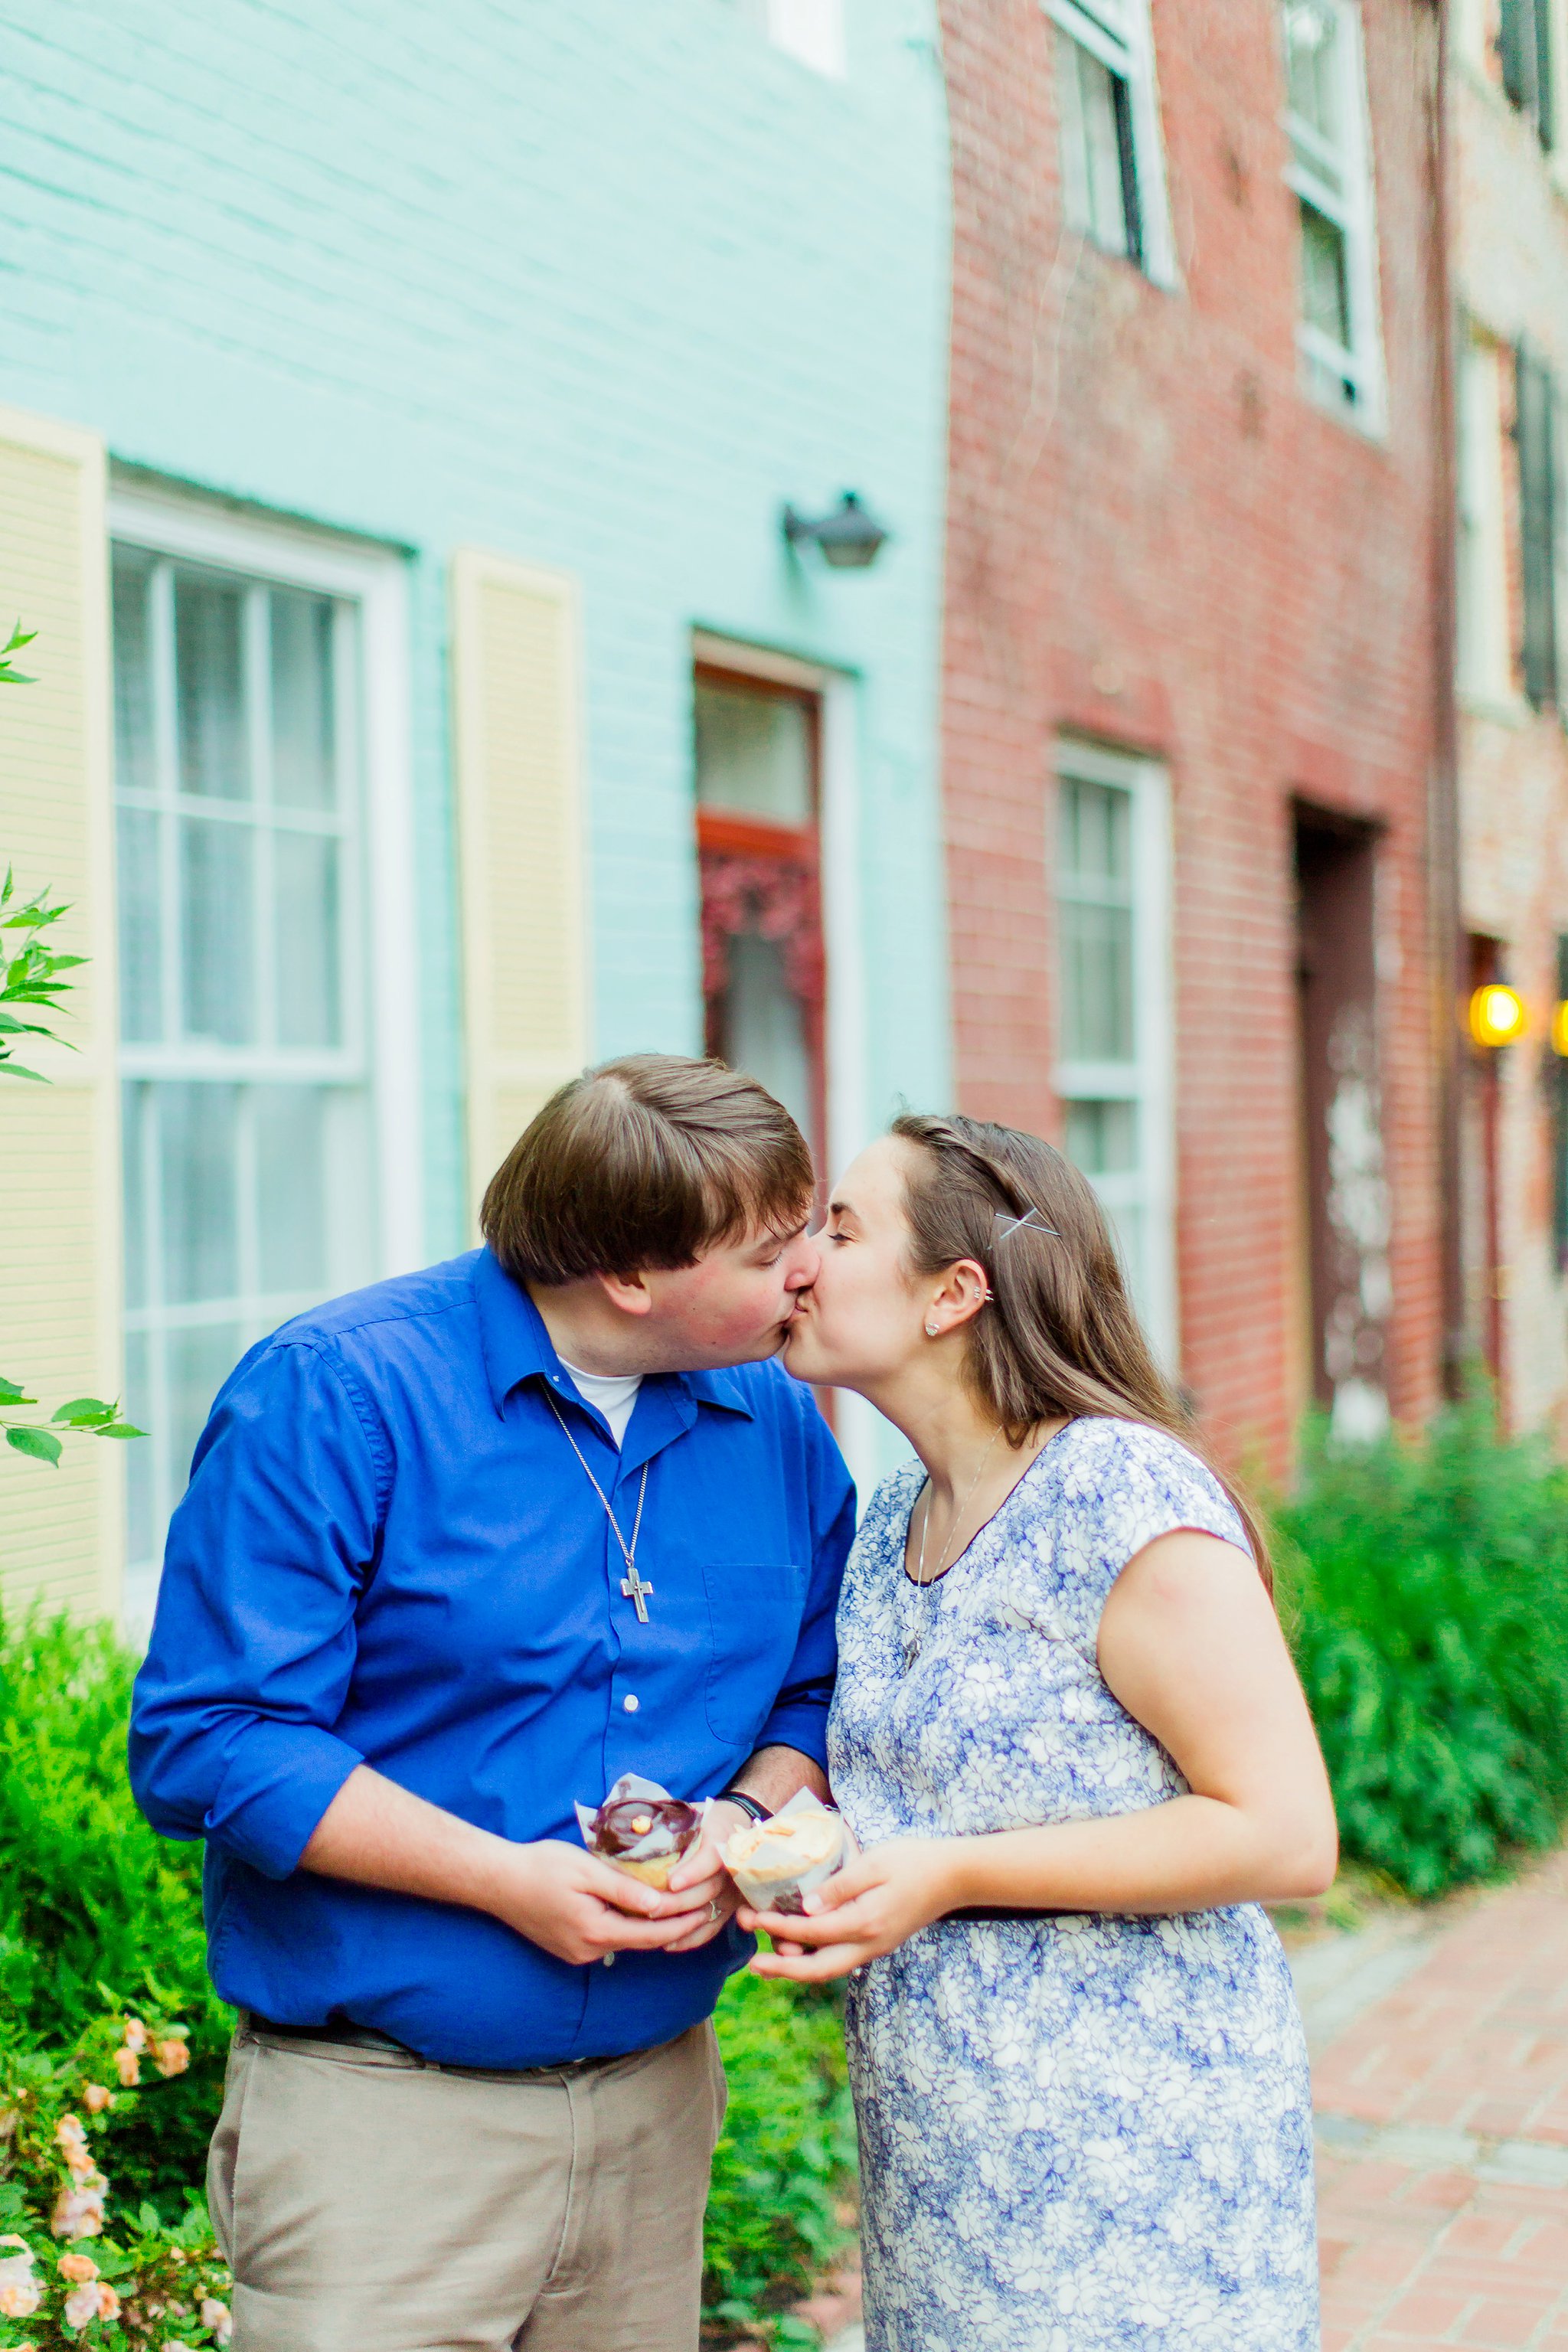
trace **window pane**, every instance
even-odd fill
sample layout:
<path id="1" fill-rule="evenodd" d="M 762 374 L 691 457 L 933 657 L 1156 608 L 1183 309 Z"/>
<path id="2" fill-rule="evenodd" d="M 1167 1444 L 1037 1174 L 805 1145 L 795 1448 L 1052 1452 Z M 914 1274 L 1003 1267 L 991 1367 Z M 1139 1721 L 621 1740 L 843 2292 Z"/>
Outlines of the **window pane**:
<path id="1" fill-rule="evenodd" d="M 126 1305 L 133 1310 L 147 1303 L 150 1294 L 148 1214 L 145 1178 L 148 1122 L 151 1116 L 150 1089 L 145 1084 L 126 1084 L 121 1089 L 121 1139 L 124 1197 L 124 1275 Z"/>
<path id="2" fill-rule="evenodd" d="M 217 1391 L 244 1351 L 247 1339 L 238 1324 L 227 1323 L 171 1329 L 166 1336 L 167 1385 L 164 1392 L 168 1415 L 167 1432 L 158 1431 L 159 1441 L 164 1444 L 171 1495 L 177 1498 L 187 1486 L 192 1455 Z"/>
<path id="3" fill-rule="evenodd" d="M 1330 0 L 1288 0 L 1284 12 L 1289 101 L 1291 110 L 1336 150 L 1343 144 L 1345 128 L 1340 94 L 1342 84 L 1340 52 L 1342 34 L 1338 13 Z"/>
<path id="4" fill-rule="evenodd" d="M 116 837 L 121 1032 L 127 1041 L 157 1041 L 164 1034 L 162 1009 L 162 909 L 160 861 L 163 819 L 149 812 L 121 806 L 117 814 Z"/>
<path id="5" fill-rule="evenodd" d="M 186 1037 L 226 1044 L 248 1044 L 254 1037 L 252 918 L 252 831 L 247 824 L 219 820 L 188 819 L 180 822 L 182 921 L 183 1025 Z"/>
<path id="6" fill-rule="evenodd" d="M 1059 28 L 1057 35 L 1058 81 L 1062 149 L 1064 210 L 1069 223 L 1111 252 L 1125 255 L 1131 250 L 1126 210 L 1123 147 L 1125 102 L 1120 78 Z"/>
<path id="7" fill-rule="evenodd" d="M 1351 333 L 1344 231 L 1303 199 L 1300 205 L 1301 237 L 1303 315 L 1307 322 L 1348 352 Z"/>
<path id="8" fill-rule="evenodd" d="M 273 778 L 274 799 L 281 806 L 326 810 L 335 805 L 336 791 L 332 647 L 334 608 L 330 599 L 275 589 L 270 595 Z"/>
<path id="9" fill-rule="evenodd" d="M 155 1493 L 156 1440 L 150 1437 L 124 1444 L 127 1482 L 127 1538 L 129 1563 L 135 1566 L 153 1559 L 161 1547 L 162 1532 L 156 1523 Z M 125 1338 L 126 1381 L 123 1409 L 127 1417 L 137 1426 L 150 1433 L 157 1428 L 157 1412 L 151 1391 L 148 1335 L 135 1331 Z"/>
<path id="10" fill-rule="evenodd" d="M 174 583 L 180 787 L 186 793 L 226 799 L 247 799 L 251 791 L 243 677 L 243 590 L 182 574 Z"/>
<path id="11" fill-rule="evenodd" d="M 257 1087 L 253 1097 L 257 1142 L 257 1193 L 258 1214 L 258 1284 L 264 1295 L 323 1290 L 328 1286 L 325 1247 L 325 1202 L 323 1128 L 326 1089 L 310 1087 Z"/>
<path id="12" fill-rule="evenodd" d="M 275 937 L 278 990 L 278 1040 L 284 1045 L 323 1046 L 342 1043 L 339 923 L 339 843 L 334 837 L 279 832 L 274 841 Z"/>
<path id="13" fill-rule="evenodd" d="M 163 1304 L 184 1304 L 233 1297 L 239 1289 L 237 1220 L 237 1088 L 227 1084 L 163 1083 L 153 1088 L 159 1122 Z"/>
<path id="14" fill-rule="evenodd" d="M 1130 899 L 1131 881 L 1131 793 L 1122 786 L 1107 786 L 1069 777 L 1060 786 L 1060 845 L 1064 877 L 1079 887 L 1079 896 L 1087 891 L 1115 904 Z"/>
<path id="15" fill-rule="evenodd" d="M 120 790 L 148 791 L 154 789 L 152 659 L 148 604 L 153 560 L 137 550 L 115 549 L 112 573 L 112 614 L 115 708 L 114 713 L 116 782 Z"/>
<path id="16" fill-rule="evenodd" d="M 1138 1118 L 1136 1103 L 1124 1100 L 1078 1100 L 1067 1104 L 1066 1140 L 1067 1157 L 1085 1173 L 1092 1176 L 1134 1172 L 1138 1166 Z"/>
<path id="17" fill-rule="evenodd" d="M 754 935 L 741 935 L 730 940 L 730 974 L 721 1013 L 721 1052 L 725 1062 L 756 1078 L 788 1110 L 809 1140 L 816 1128 L 810 1060 L 801 1005 L 789 985 L 781 944 Z"/>
<path id="18" fill-rule="evenodd" d="M 1131 1061 L 1134 1055 L 1132 1005 L 1132 929 L 1131 909 L 1065 899 L 1059 909 L 1062 939 L 1062 1053 L 1070 1060 Z"/>
<path id="19" fill-rule="evenodd" d="M 700 803 L 795 826 L 808 824 L 815 815 L 812 769 L 812 706 L 805 700 L 716 686 L 699 679 L 695 690 L 697 796 Z"/>

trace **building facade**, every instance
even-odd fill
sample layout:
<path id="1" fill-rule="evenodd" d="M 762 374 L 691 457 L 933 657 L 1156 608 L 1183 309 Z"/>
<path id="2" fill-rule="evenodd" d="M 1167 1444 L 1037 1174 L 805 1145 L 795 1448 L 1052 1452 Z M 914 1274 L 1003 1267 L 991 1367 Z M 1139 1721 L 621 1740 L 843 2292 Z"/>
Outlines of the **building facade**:
<path id="1" fill-rule="evenodd" d="M 1315 1400 L 1351 1434 L 1425 1412 L 1441 1391 L 1444 1319 L 1435 1025 L 1446 1017 L 1431 928 L 1428 800 L 1440 746 L 1443 433 L 1436 12 L 1406 0 L 942 0 L 954 174 L 954 278 L 944 720 L 956 1060 L 964 1107 L 1057 1137 L 1102 1193 L 1155 1342 L 1228 1451 L 1282 1473 L 1302 1411 Z"/>
<path id="2" fill-rule="evenodd" d="M 1457 318 L 1458 688 L 1465 980 L 1472 990 L 1501 983 L 1522 999 L 1522 1034 L 1504 1045 L 1469 1043 L 1461 1097 L 1465 1325 L 1471 1354 L 1489 1366 L 1509 1423 L 1568 1438 L 1568 9 L 1562 0 L 1466 0 L 1453 10 L 1449 89 Z"/>
<path id="3" fill-rule="evenodd" d="M 921 0 L 588 0 L 569 9 L 262 8 L 178 5 L 53 17 L 4 5 L 7 320 L 0 378 L 0 605 L 37 629 L 28 685 L 0 709 L 0 857 L 73 905 L 60 940 L 89 958 L 53 1085 L 0 1097 L 0 1282 L 5 1360 L 51 1399 L 123 1392 L 145 1442 L 76 1448 L 58 1475 L 8 1454 L 0 1464 L 5 1590 L 144 1618 L 167 1521 L 212 1392 L 246 1345 L 314 1299 L 467 1245 L 482 1182 L 547 1089 L 589 1059 L 637 1048 L 730 1051 L 795 1104 L 826 1161 L 843 1159 L 900 1098 L 941 1103 L 950 1085 L 937 750 L 949 182 L 935 26 Z M 836 566 L 782 517 L 843 518 L 847 488 L 890 535 L 870 565 Z"/>

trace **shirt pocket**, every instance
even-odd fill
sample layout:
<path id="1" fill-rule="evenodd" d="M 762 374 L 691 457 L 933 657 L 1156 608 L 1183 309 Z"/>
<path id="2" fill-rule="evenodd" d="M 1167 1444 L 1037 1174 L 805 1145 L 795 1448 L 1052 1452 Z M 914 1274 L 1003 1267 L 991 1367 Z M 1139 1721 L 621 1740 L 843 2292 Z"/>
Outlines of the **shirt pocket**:
<path id="1" fill-rule="evenodd" d="M 702 1564 L 710 1643 L 704 1696 L 707 1723 L 716 1738 L 750 1753 L 778 1696 L 799 1638 L 806 1580 L 806 1569 L 788 1561 Z"/>

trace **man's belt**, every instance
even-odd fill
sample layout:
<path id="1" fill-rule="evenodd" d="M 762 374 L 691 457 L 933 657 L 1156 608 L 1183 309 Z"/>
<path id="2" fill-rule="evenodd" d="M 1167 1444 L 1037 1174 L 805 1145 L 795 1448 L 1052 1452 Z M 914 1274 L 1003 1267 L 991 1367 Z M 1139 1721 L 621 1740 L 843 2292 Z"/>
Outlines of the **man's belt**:
<path id="1" fill-rule="evenodd" d="M 494 2068 L 435 2061 L 381 2031 L 345 2018 L 335 2018 L 322 2023 L 297 2024 L 276 2021 L 254 2011 L 241 2011 L 245 2029 L 267 2036 L 394 2053 L 419 2069 L 497 2081 L 540 2081 L 561 2076 L 574 2076 L 619 2062 L 617 2057 L 588 2057 L 524 2068 Z M 619 2053 L 619 2059 L 638 2053 Z"/>

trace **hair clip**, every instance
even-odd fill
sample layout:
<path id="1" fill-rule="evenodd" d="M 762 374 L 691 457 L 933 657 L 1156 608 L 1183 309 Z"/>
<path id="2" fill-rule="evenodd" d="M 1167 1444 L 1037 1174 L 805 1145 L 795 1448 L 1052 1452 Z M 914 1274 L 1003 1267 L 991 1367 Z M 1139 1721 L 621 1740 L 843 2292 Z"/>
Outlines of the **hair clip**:
<path id="1" fill-rule="evenodd" d="M 1002 1243 L 1022 1229 L 1055 1237 L 1059 1237 L 1058 1229 L 1049 1226 L 1037 1208 L 1031 1207 L 1022 1217 L 1016 1217 L 999 1213 L 994 1213 L 993 1221 L 993 1244 Z"/>

